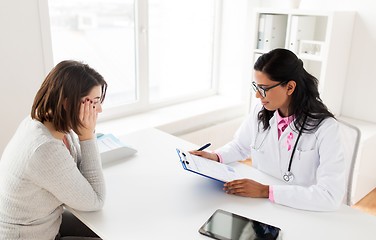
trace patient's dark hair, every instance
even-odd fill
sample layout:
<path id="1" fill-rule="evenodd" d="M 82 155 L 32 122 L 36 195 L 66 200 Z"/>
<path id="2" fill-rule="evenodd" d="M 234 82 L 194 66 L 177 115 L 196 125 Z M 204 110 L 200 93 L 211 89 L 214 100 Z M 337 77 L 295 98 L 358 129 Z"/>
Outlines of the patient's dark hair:
<path id="1" fill-rule="evenodd" d="M 102 93 L 100 101 L 103 102 L 106 94 L 107 84 L 103 77 L 96 71 L 87 65 L 76 61 L 68 60 L 61 62 L 54 67 L 47 76 L 42 84 L 35 97 L 31 111 L 31 118 L 36 119 L 43 123 L 43 122 L 48 121 L 52 123 L 57 131 L 65 133 L 68 133 L 70 129 L 79 134 L 78 128 L 82 126 L 79 116 L 80 106 L 83 98 L 89 94 L 93 87 L 97 86 L 101 86 Z"/>
<path id="2" fill-rule="evenodd" d="M 261 56 L 260 56 L 254 65 L 254 70 L 259 71 L 267 75 L 270 80 L 277 82 L 285 82 L 282 86 L 286 85 L 288 81 L 292 80 L 296 82 L 296 86 L 292 96 L 290 108 L 295 115 L 294 128 L 300 130 L 305 118 L 307 117 L 303 130 L 305 132 L 309 132 L 315 130 L 324 119 L 334 116 L 328 109 L 321 99 L 318 90 L 318 80 L 303 68 L 303 62 L 291 51 L 284 49 L 275 49 Z M 269 121 L 273 116 L 275 111 L 269 111 L 264 107 L 258 114 L 259 124 L 263 123 L 263 129 L 266 130 L 269 128 Z"/>

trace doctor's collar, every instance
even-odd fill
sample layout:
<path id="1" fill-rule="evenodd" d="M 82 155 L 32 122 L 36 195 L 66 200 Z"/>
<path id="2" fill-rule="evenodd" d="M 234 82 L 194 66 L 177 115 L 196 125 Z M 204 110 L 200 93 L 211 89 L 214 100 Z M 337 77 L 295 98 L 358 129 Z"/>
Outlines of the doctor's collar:
<path id="1" fill-rule="evenodd" d="M 279 114 L 279 110 L 277 109 L 276 111 L 277 115 L 276 113 L 277 117 L 277 123 L 278 123 L 282 120 L 283 120 L 288 124 L 289 124 L 293 121 L 295 120 L 295 114 L 291 115 L 287 117 L 283 117 Z"/>

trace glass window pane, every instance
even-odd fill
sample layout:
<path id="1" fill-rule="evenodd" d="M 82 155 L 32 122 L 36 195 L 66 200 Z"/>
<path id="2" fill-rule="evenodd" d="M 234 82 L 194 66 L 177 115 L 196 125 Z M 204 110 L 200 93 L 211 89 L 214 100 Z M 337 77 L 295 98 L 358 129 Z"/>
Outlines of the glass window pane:
<path id="1" fill-rule="evenodd" d="M 205 91 L 211 89 L 212 85 L 212 70 L 213 48 L 215 3 L 215 0 L 149 0 L 149 58 L 150 100 L 153 102 L 165 99 L 179 97 Z"/>
<path id="2" fill-rule="evenodd" d="M 63 60 L 70 59 L 82 61 L 88 64 L 102 74 L 109 86 L 106 98 L 104 105 L 109 107 L 136 101 L 135 56 L 134 13 L 134 0 L 49 0 L 49 6 L 53 52 L 55 64 Z"/>

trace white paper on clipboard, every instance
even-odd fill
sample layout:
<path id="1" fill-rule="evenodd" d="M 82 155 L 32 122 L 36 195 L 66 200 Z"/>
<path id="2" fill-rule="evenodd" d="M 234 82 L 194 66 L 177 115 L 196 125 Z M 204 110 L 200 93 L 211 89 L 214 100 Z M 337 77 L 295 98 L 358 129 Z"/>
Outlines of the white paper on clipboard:
<path id="1" fill-rule="evenodd" d="M 177 151 L 184 169 L 198 174 L 218 181 L 223 182 L 228 182 L 239 178 L 237 174 L 236 169 L 228 165 L 219 163 L 202 157 L 190 154 L 189 152 L 178 149 L 176 149 Z"/>

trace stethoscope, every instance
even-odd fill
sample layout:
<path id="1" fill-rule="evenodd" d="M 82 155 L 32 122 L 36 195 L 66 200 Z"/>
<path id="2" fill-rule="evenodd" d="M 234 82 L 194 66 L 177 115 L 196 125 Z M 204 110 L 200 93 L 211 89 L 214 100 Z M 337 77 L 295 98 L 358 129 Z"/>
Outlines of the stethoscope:
<path id="1" fill-rule="evenodd" d="M 303 131 L 304 126 L 307 118 L 307 116 L 305 116 L 305 118 L 300 130 L 299 133 L 298 137 L 294 145 L 294 146 L 290 159 L 288 169 L 283 176 L 283 180 L 286 182 L 292 182 L 294 178 L 294 176 L 292 172 L 291 171 L 291 167 L 293 158 L 297 145 L 298 142 L 300 138 Z"/>
<path id="2" fill-rule="evenodd" d="M 307 117 L 308 116 L 306 116 L 299 132 L 299 134 L 294 146 L 292 153 L 290 157 L 288 169 L 284 174 L 283 176 L 283 180 L 286 182 L 292 182 L 294 178 L 294 176 L 292 172 L 291 171 L 291 167 L 294 154 L 295 153 L 298 142 L 302 134 L 303 130 Z M 259 132 L 258 130 L 256 136 L 255 141 L 255 145 L 254 143 L 251 147 L 257 151 L 262 151 L 260 150 L 264 143 L 264 142 L 268 135 L 270 131 L 268 131 L 261 142 L 257 148 L 255 147 L 257 139 L 258 139 Z"/>
<path id="3" fill-rule="evenodd" d="M 263 151 L 261 149 L 264 144 L 265 141 L 270 131 L 268 131 L 267 132 L 261 142 L 258 147 L 256 147 L 256 143 L 259 138 L 260 129 L 259 128 L 256 134 L 255 140 L 254 142 L 250 147 L 255 150 L 262 153 Z M 270 130 L 270 126 L 269 129 Z"/>

